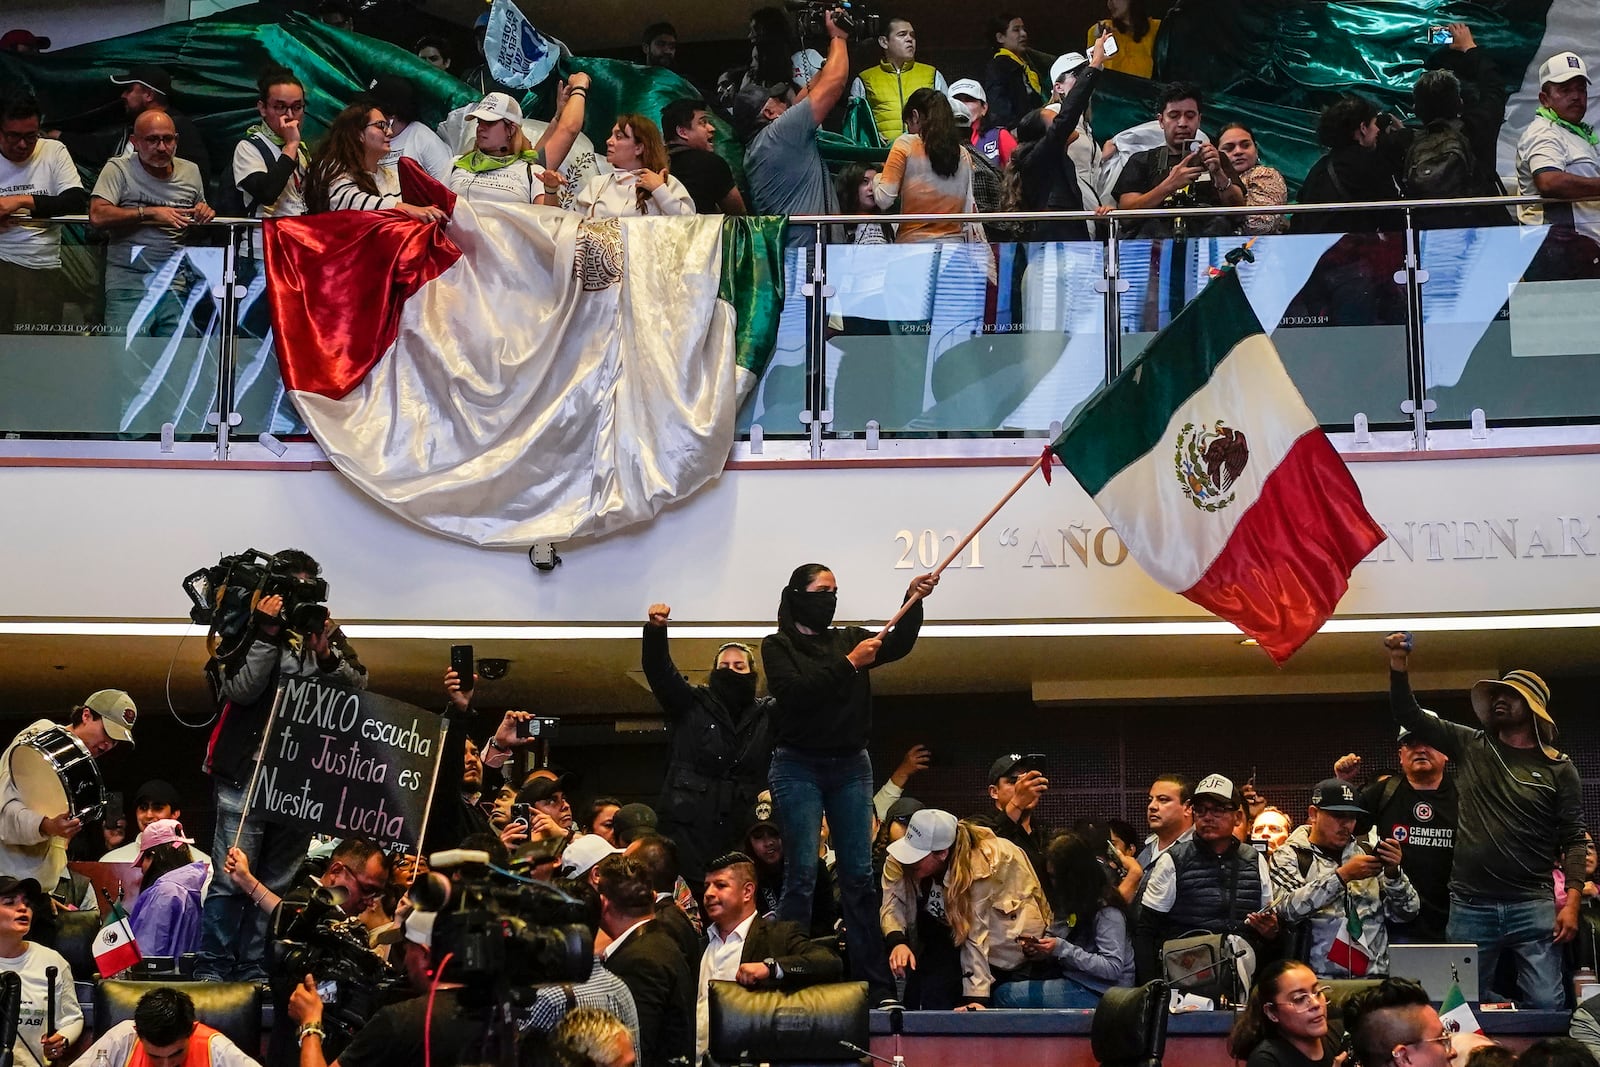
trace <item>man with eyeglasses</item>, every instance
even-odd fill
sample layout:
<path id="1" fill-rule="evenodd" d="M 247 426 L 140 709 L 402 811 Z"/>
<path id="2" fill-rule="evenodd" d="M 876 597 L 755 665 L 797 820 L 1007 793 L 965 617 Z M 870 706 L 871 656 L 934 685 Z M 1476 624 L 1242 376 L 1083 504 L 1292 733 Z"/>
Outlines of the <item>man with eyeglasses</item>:
<path id="1" fill-rule="evenodd" d="M 1279 935 L 1278 919 L 1272 909 L 1273 888 L 1266 858 L 1235 835 L 1243 816 L 1243 799 L 1231 779 L 1214 773 L 1201 780 L 1192 797 L 1193 835 L 1175 843 L 1156 859 L 1150 869 L 1135 924 L 1134 943 L 1138 982 L 1143 983 L 1161 977 L 1160 948 L 1163 942 L 1196 930 L 1239 936 L 1259 952 Z"/>
<path id="2" fill-rule="evenodd" d="M 1522 1007 L 1552 1010 L 1563 1007 L 1562 944 L 1573 939 L 1578 928 L 1585 871 L 1585 831 L 1580 776 L 1571 759 L 1555 747 L 1559 733 L 1548 709 L 1550 687 L 1534 672 L 1515 669 L 1499 679 L 1483 679 L 1472 687 L 1471 702 L 1480 730 L 1444 720 L 1419 706 L 1410 687 L 1408 668 L 1413 636 L 1399 631 L 1384 638 L 1389 655 L 1391 712 L 1397 724 L 1445 754 L 1458 765 L 1459 824 L 1450 887 L 1449 941 L 1479 946 L 1480 1002 L 1505 999 L 1491 987 L 1503 956 L 1510 954 L 1516 962 L 1517 1003 Z M 1552 862 L 1562 870 L 1566 879 L 1561 906 L 1555 904 Z"/>
<path id="3" fill-rule="evenodd" d="M 1426 991 L 1417 982 L 1389 977 L 1376 987 L 1362 991 L 1347 1001 L 1344 1010 L 1346 1029 L 1352 1040 L 1357 1059 L 1365 1067 L 1385 1067 L 1391 1063 L 1399 1067 L 1442 1067 L 1455 1061 L 1454 1037 L 1430 1002 Z"/>
<path id="4" fill-rule="evenodd" d="M 112 232 L 107 247 L 105 281 L 105 324 L 115 331 L 168 337 L 183 328 L 182 313 L 192 278 L 183 268 L 168 279 L 162 276 L 170 258 L 180 254 L 185 232 L 191 225 L 209 222 L 215 214 L 207 202 L 201 172 L 193 162 L 177 157 L 178 133 L 168 114 L 152 110 L 141 114 L 135 123 L 133 140 L 137 156 L 112 158 L 103 168 L 91 194 L 89 213 L 92 224 Z M 143 307 L 149 287 L 158 283 L 165 286 L 150 306 Z"/>
<path id="5" fill-rule="evenodd" d="M 21 94 L 0 104 L 0 332 L 14 333 L 19 323 L 53 325 L 60 322 L 64 291 L 59 246 L 60 228 L 31 221 L 58 215 L 83 213 L 89 200 L 67 148 L 58 141 L 40 138 L 41 110 L 36 98 Z"/>
<path id="6" fill-rule="evenodd" d="M 1355 836 L 1356 821 L 1367 816 L 1350 784 L 1336 778 L 1320 782 L 1314 791 L 1306 825 L 1295 829 L 1285 844 L 1272 853 L 1269 864 L 1275 889 L 1283 895 L 1276 908 L 1282 922 L 1300 925 L 1292 955 L 1307 962 L 1318 976 L 1331 978 L 1387 975 L 1389 968 L 1387 924 L 1414 919 L 1420 907 L 1419 896 L 1401 868 L 1402 849 L 1398 841 L 1385 837 L 1372 852 Z"/>

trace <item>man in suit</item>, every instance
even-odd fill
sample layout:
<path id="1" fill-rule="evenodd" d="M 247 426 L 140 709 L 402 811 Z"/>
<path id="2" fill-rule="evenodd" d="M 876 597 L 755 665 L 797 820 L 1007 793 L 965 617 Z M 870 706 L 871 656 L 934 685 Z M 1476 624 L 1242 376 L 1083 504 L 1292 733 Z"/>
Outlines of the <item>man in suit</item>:
<path id="1" fill-rule="evenodd" d="M 748 988 L 797 988 L 824 982 L 838 981 L 842 975 L 842 962 L 833 952 L 808 938 L 804 929 L 791 922 L 765 920 L 756 914 L 756 877 L 753 859 L 744 853 L 734 852 L 708 862 L 707 881 L 703 903 L 707 919 L 708 945 L 700 961 L 696 1015 L 696 1064 L 702 1061 L 709 1047 L 709 983 L 713 981 L 735 981 Z"/>
<path id="2" fill-rule="evenodd" d="M 671 839 L 658 834 L 644 834 L 634 839 L 626 848 L 626 854 L 640 862 L 648 872 L 655 895 L 655 923 L 661 931 L 671 935 L 683 955 L 692 975 L 698 967 L 706 941 L 676 901 L 675 894 L 679 872 L 676 846 Z"/>
<path id="3" fill-rule="evenodd" d="M 693 977 L 676 941 L 655 920 L 655 895 L 647 869 L 638 860 L 625 855 L 611 855 L 598 864 L 598 889 L 601 900 L 601 926 L 611 940 L 601 954 L 604 966 L 626 984 L 635 1001 L 640 1031 L 639 1067 L 665 1067 L 672 1064 L 685 1064 L 693 1053 L 694 1037 L 691 1023 L 694 1000 Z"/>

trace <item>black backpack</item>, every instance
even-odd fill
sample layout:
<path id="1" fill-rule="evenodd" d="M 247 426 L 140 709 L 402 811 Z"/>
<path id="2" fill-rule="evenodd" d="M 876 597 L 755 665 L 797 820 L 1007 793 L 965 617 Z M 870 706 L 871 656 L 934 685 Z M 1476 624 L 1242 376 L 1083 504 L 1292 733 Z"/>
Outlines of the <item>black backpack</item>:
<path id="1" fill-rule="evenodd" d="M 1405 155 L 1402 177 L 1407 197 L 1421 199 L 1453 198 L 1473 195 L 1475 164 L 1472 148 L 1463 132 L 1460 120 L 1435 120 L 1416 133 Z"/>
<path id="2" fill-rule="evenodd" d="M 230 217 L 255 217 L 259 205 L 247 204 L 245 195 L 233 179 L 232 160 L 230 156 L 219 182 L 218 192 L 211 205 L 219 216 Z M 260 153 L 264 166 L 269 170 L 277 160 L 271 148 L 261 137 L 253 135 L 244 139 Z"/>

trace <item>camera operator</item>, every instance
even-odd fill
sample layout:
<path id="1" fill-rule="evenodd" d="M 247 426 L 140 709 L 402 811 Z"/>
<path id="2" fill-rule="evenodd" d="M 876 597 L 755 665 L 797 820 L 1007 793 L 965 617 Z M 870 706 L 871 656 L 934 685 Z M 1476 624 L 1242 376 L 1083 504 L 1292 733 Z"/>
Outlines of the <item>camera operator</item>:
<path id="1" fill-rule="evenodd" d="M 257 820 L 244 821 L 247 784 L 279 684 L 286 678 L 318 677 L 356 689 L 366 689 L 367 673 L 330 617 L 317 632 L 298 634 L 284 624 L 284 597 L 275 593 L 261 598 L 253 607 L 251 642 L 241 660 L 224 663 L 214 659 L 207 666 L 222 707 L 208 745 L 206 769 L 212 776 L 217 819 L 211 860 L 215 869 L 226 867 L 235 836 L 247 867 L 254 867 L 260 887 L 280 896 L 290 884 L 307 852 L 309 833 Z M 202 980 L 264 981 L 266 914 L 251 914 L 244 895 L 233 880 L 216 879 L 205 900 L 196 977 Z M 288 548 L 272 558 L 272 570 L 302 581 L 318 578 L 321 566 L 305 552 Z"/>
<path id="2" fill-rule="evenodd" d="M 428 1061 L 445 1064 L 475 1063 L 488 1021 L 484 1014 L 464 1011 L 456 992 L 462 985 L 441 975 L 437 983 L 431 957 L 432 935 L 436 912 L 411 911 L 403 925 L 404 970 L 414 996 L 379 1009 L 334 1061 L 335 1067 L 424 1067 Z M 288 1015 L 298 1027 L 299 1067 L 327 1067 L 323 1046 L 326 1035 L 323 1025 L 324 1008 L 313 977 L 309 974 L 293 990 L 288 1003 Z M 429 989 L 436 991 L 431 998 L 431 1026 Z"/>

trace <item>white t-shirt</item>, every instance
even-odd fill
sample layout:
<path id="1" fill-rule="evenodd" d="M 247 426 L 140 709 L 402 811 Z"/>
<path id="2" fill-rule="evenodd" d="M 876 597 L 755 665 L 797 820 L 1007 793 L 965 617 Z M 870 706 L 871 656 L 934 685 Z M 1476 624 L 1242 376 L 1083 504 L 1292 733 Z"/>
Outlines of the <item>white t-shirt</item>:
<path id="1" fill-rule="evenodd" d="M 83 187 L 68 150 L 58 141 L 41 138 L 26 162 L 15 164 L 0 156 L 0 197 L 15 195 L 57 195 L 66 190 Z M 41 223 L 24 223 L 0 229 L 0 260 L 33 269 L 54 269 L 60 266 L 58 227 Z M 24 218 L 25 214 L 11 217 Z"/>
<path id="2" fill-rule="evenodd" d="M 398 175 L 394 168 L 380 165 L 378 171 L 369 175 L 373 180 L 380 195 L 375 197 L 365 192 L 347 175 L 342 175 L 329 185 L 329 210 L 381 210 L 395 207 L 403 201 Z"/>
<path id="3" fill-rule="evenodd" d="M 575 200 L 575 210 L 589 218 L 632 217 L 644 215 L 694 215 L 695 210 L 692 198 L 682 183 L 670 175 L 647 199 L 642 211 L 637 203 L 637 177 L 627 171 L 592 177 L 580 190 Z"/>
<path id="4" fill-rule="evenodd" d="M 106 1050 L 108 1064 L 118 1067 L 129 1062 L 138 1039 L 133 1020 L 125 1020 L 112 1027 L 98 1038 L 79 1058 L 92 1065 L 100 1050 Z M 258 1063 L 234 1044 L 227 1036 L 217 1032 L 208 1043 L 210 1067 L 261 1067 Z M 19 1059 L 17 1067 L 23 1067 Z"/>
<path id="5" fill-rule="evenodd" d="M 533 204 L 535 198 L 547 191 L 539 177 L 545 169 L 531 162 L 519 160 L 506 166 L 491 170 L 477 172 L 457 167 L 450 172 L 448 184 L 452 191 L 469 201 L 526 204 Z"/>
<path id="6" fill-rule="evenodd" d="M 448 185 L 455 157 L 445 143 L 432 129 L 419 122 L 411 122 L 399 133 L 391 136 L 391 151 L 380 160 L 380 166 L 397 170 L 399 159 L 403 156 L 415 159 L 433 178 Z"/>
<path id="7" fill-rule="evenodd" d="M 271 159 L 275 163 L 283 157 L 283 147 L 263 137 L 253 135 L 242 140 L 236 145 L 232 162 L 232 174 L 235 185 L 253 173 L 266 173 L 269 166 L 258 145 L 270 150 Z M 285 185 L 277 200 L 266 204 L 257 204 L 245 194 L 252 214 L 261 217 L 289 217 L 306 214 L 306 206 L 303 193 L 305 168 L 297 168 L 296 172 Z"/>
<path id="8" fill-rule="evenodd" d="M 1581 177 L 1600 178 L 1600 147 L 1549 119 L 1536 115 L 1518 141 L 1516 159 L 1519 193 L 1526 196 L 1538 196 L 1533 176 L 1543 170 L 1561 170 Z M 1569 224 L 1589 236 L 1600 239 L 1600 201 L 1591 200 L 1543 206 L 1542 220 L 1550 225 Z M 1540 221 L 1540 205 L 1531 205 L 1521 210 L 1524 222 L 1536 224 Z"/>
<path id="9" fill-rule="evenodd" d="M 13 958 L 0 958 L 0 972 L 10 971 L 18 974 L 21 984 L 19 1022 L 14 1059 L 17 1066 L 48 1063 L 42 1050 L 42 1039 L 46 1036 L 48 983 L 46 972 L 52 966 L 57 969 L 55 984 L 57 1031 L 66 1037 L 70 1045 L 83 1031 L 83 1013 L 77 997 L 70 965 L 60 954 L 47 947 L 25 942 L 23 955 Z"/>

